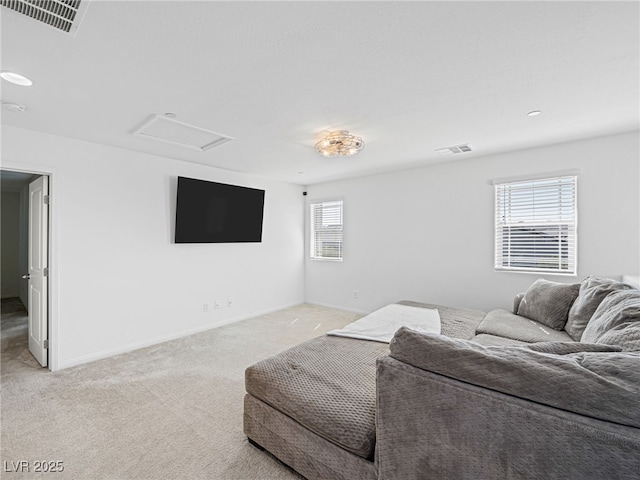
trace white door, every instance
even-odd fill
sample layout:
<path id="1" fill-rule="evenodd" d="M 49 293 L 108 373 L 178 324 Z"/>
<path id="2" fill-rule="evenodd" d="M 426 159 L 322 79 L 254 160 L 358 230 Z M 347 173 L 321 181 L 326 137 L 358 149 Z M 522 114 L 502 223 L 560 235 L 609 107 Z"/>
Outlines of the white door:
<path id="1" fill-rule="evenodd" d="M 48 176 L 41 176 L 29 185 L 29 217 L 28 240 L 28 258 L 29 272 L 24 276 L 28 281 L 28 316 L 29 350 L 42 366 L 47 366 L 48 354 L 48 197 Z"/>

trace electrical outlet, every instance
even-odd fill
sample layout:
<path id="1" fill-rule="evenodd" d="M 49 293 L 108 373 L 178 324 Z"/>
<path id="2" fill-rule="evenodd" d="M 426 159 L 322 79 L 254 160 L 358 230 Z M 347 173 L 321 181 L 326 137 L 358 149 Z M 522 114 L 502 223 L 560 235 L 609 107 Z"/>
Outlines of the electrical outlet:
<path id="1" fill-rule="evenodd" d="M 215 309 L 219 309 L 222 308 L 222 305 L 220 301 L 216 300 L 215 302 L 214 300 L 214 307 Z"/>
<path id="2" fill-rule="evenodd" d="M 354 289 L 353 294 L 353 299 L 357 299 L 359 298 L 359 294 L 357 290 L 356 292 Z"/>
<path id="3" fill-rule="evenodd" d="M 208 303 L 203 303 L 202 308 L 203 308 L 203 312 L 208 312 L 210 308 L 210 304 Z"/>
<path id="4" fill-rule="evenodd" d="M 225 305 L 229 308 L 233 306 L 233 303 L 231 299 L 227 299 L 227 304 Z"/>

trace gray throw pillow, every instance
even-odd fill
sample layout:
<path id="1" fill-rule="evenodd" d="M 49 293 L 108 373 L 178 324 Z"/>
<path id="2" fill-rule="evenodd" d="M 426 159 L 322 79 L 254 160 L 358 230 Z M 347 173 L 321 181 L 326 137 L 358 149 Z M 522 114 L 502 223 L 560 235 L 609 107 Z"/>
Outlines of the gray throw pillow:
<path id="1" fill-rule="evenodd" d="M 578 342 L 539 342 L 524 346 L 524 347 L 537 352 L 561 355 L 583 352 L 615 352 L 624 350 L 620 346 L 608 344 L 590 344 Z"/>
<path id="2" fill-rule="evenodd" d="M 626 290 L 632 288 L 631 286 L 614 280 L 594 277 L 591 276 L 586 278 L 581 282 L 578 296 L 569 311 L 567 322 L 564 328 L 567 333 L 576 341 L 580 341 L 583 333 L 590 319 L 604 298 L 614 291 Z"/>
<path id="3" fill-rule="evenodd" d="M 581 342 L 590 343 L 600 343 L 600 339 L 605 333 L 616 327 L 620 327 L 640 322 L 640 290 L 634 289 L 629 289 L 611 293 L 601 302 L 587 325 L 581 338 Z"/>
<path id="4" fill-rule="evenodd" d="M 553 282 L 542 279 L 538 279 L 527 290 L 518 307 L 517 314 L 536 321 L 556 330 L 562 330 L 566 323 L 569 310 L 577 296 L 580 288 L 580 284 L 569 284 Z"/>

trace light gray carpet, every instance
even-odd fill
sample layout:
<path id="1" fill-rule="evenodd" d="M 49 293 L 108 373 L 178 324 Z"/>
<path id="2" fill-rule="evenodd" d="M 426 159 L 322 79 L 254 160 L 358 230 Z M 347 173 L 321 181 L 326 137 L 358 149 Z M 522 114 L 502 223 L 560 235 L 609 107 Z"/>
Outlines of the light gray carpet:
<path id="1" fill-rule="evenodd" d="M 10 346 L 12 342 L 24 340 L 28 334 L 28 315 L 27 311 L 18 297 L 2 299 L 0 305 L 0 338 L 2 342 L 2 348 Z"/>
<path id="2" fill-rule="evenodd" d="M 220 479 L 239 480 L 296 479 L 301 478 L 269 455 L 249 445 L 242 431 L 242 404 L 244 393 L 244 369 L 255 362 L 332 329 L 339 328 L 358 318 L 357 314 L 317 306 L 301 305 L 191 336 L 55 373 L 39 368 L 26 349 L 26 340 L 3 347 L 1 373 L 1 429 L 2 449 L 0 469 L 12 468 L 12 462 L 27 461 L 32 470 L 36 461 L 62 461 L 65 470 L 59 474 L 2 473 L 2 478 L 32 478 L 42 476 L 59 479 L 97 480 Z"/>

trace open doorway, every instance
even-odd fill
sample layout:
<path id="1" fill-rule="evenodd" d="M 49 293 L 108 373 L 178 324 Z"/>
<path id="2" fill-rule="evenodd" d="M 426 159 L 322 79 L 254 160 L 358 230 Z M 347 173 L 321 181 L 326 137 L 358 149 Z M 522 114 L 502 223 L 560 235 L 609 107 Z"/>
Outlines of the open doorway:
<path id="1" fill-rule="evenodd" d="M 9 354 L 28 361 L 36 367 L 48 367 L 48 235 L 48 175 L 2 170 L 0 174 L 1 214 L 1 296 L 0 335 L 4 360 Z"/>

